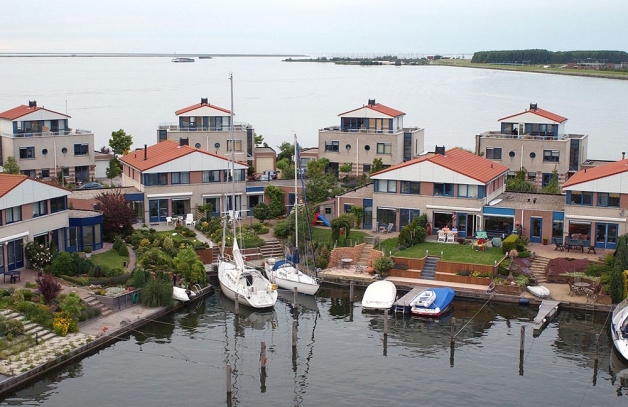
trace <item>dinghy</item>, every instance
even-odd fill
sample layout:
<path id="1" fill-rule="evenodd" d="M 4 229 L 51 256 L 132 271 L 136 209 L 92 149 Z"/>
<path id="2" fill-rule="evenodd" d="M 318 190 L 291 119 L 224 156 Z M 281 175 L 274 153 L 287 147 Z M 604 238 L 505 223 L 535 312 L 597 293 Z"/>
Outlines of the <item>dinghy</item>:
<path id="1" fill-rule="evenodd" d="M 528 286 L 526 287 L 528 292 L 537 297 L 543 299 L 548 299 L 550 295 L 550 291 L 547 287 L 539 285 L 540 286 Z"/>

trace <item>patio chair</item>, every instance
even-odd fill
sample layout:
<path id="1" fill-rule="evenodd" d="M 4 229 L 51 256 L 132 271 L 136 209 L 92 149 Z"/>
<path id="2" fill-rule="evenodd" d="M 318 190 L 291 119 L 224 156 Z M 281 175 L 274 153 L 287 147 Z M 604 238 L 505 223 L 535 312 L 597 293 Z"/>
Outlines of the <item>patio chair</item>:
<path id="1" fill-rule="evenodd" d="M 167 225 L 174 224 L 173 218 L 171 217 L 166 217 L 166 221 Z"/>
<path id="2" fill-rule="evenodd" d="M 394 227 L 394 223 L 389 223 L 386 229 L 386 232 L 384 233 L 390 233 Z"/>
<path id="3" fill-rule="evenodd" d="M 446 243 L 454 243 L 455 241 L 455 233 L 451 232 L 446 234 Z"/>
<path id="4" fill-rule="evenodd" d="M 497 237 L 494 237 L 491 242 L 492 246 L 495 247 L 500 247 L 502 243 L 502 242 L 501 238 Z"/>
<path id="5" fill-rule="evenodd" d="M 564 251 L 563 239 L 555 237 L 554 240 L 555 247 L 554 251 L 560 250 L 558 251 Z"/>
<path id="6" fill-rule="evenodd" d="M 186 216 L 185 223 L 186 226 L 194 226 L 196 222 L 194 220 L 193 215 L 192 213 L 188 213 Z"/>
<path id="7" fill-rule="evenodd" d="M 440 242 L 446 242 L 446 236 L 444 232 L 440 231 L 438 233 L 438 237 L 437 241 Z"/>

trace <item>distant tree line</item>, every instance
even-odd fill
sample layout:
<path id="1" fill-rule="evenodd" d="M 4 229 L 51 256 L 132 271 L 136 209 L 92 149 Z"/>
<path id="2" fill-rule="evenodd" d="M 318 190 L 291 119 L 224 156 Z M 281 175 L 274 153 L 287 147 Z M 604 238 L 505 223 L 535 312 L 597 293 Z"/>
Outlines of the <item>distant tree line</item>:
<path id="1" fill-rule="evenodd" d="M 628 62 L 628 53 L 621 51 L 562 51 L 554 52 L 542 49 L 530 49 L 528 50 L 517 50 L 485 51 L 475 52 L 471 61 L 473 63 L 510 63 L 539 64 L 566 64 L 572 62 L 589 59 L 602 61 L 603 59 L 608 63 L 615 63 Z"/>

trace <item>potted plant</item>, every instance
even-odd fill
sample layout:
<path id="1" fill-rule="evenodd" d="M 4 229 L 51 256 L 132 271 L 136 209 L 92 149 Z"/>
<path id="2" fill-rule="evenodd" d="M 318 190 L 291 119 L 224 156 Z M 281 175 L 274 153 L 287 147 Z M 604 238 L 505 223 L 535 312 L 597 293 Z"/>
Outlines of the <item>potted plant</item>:
<path id="1" fill-rule="evenodd" d="M 542 244 L 545 245 L 549 244 L 548 243 L 548 238 L 547 236 L 543 236 L 542 240 Z"/>
<path id="2" fill-rule="evenodd" d="M 86 258 L 90 258 L 91 256 L 92 251 L 92 247 L 90 246 L 86 246 L 84 249 L 84 253 L 86 254 Z"/>

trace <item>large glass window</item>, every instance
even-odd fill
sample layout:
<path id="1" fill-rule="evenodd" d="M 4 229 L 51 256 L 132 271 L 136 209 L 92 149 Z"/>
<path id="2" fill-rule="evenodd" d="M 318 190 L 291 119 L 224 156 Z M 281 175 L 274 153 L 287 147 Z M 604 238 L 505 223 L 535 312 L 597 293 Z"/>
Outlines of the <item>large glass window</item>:
<path id="1" fill-rule="evenodd" d="M 167 185 L 168 180 L 167 173 L 154 173 L 150 174 L 144 174 L 144 185 L 148 186 L 161 185 Z"/>
<path id="2" fill-rule="evenodd" d="M 20 221 L 22 220 L 21 211 L 21 206 L 14 206 L 16 207 L 7 208 L 5 211 L 5 216 L 6 224 L 9 224 Z"/>
<path id="3" fill-rule="evenodd" d="M 434 186 L 434 195 L 437 196 L 453 196 L 454 194 L 454 184 L 446 183 L 435 183 Z"/>
<path id="4" fill-rule="evenodd" d="M 375 180 L 374 184 L 374 188 L 375 192 L 383 192 L 396 193 L 397 191 L 397 181 L 393 180 Z"/>
<path id="5" fill-rule="evenodd" d="M 67 209 L 67 200 L 65 196 L 62 197 L 54 198 L 53 197 L 50 201 L 50 213 L 54 213 L 62 211 Z"/>
<path id="6" fill-rule="evenodd" d="M 543 153 L 543 161 L 546 162 L 559 162 L 560 152 L 557 150 L 544 150 Z"/>
<path id="7" fill-rule="evenodd" d="M 420 182 L 402 181 L 401 182 L 401 193 L 406 194 L 414 194 L 419 195 L 420 193 Z"/>
<path id="8" fill-rule="evenodd" d="M 392 144 L 390 143 L 377 143 L 377 154 L 392 154 Z"/>
<path id="9" fill-rule="evenodd" d="M 211 216 L 219 216 L 220 214 L 221 209 L 220 204 L 220 197 L 206 197 L 203 199 L 204 203 L 204 204 L 209 203 L 210 203 L 212 207 L 211 212 Z"/>
<path id="10" fill-rule="evenodd" d="M 620 201 L 620 195 L 615 193 L 598 193 L 597 196 L 597 206 L 610 207 L 619 207 Z"/>
<path id="11" fill-rule="evenodd" d="M 463 197 L 474 198 L 478 198 L 479 196 L 479 189 L 477 185 L 472 185 L 460 184 L 458 187 L 458 196 Z"/>
<path id="12" fill-rule="evenodd" d="M 189 184 L 190 182 L 190 173 L 188 172 L 175 172 L 171 173 L 171 183 L 174 184 Z"/>
<path id="13" fill-rule="evenodd" d="M 325 141 L 325 151 L 328 152 L 339 152 L 339 141 Z"/>
<path id="14" fill-rule="evenodd" d="M 33 218 L 47 214 L 47 201 L 43 200 L 45 201 L 41 201 L 32 203 L 32 216 Z"/>
<path id="15" fill-rule="evenodd" d="M 89 144 L 86 143 L 82 144 L 84 143 L 80 144 L 74 144 L 74 155 L 77 156 L 88 155 L 89 153 Z"/>
<path id="16" fill-rule="evenodd" d="M 92 246 L 92 248 L 94 244 L 93 231 L 93 226 L 91 225 L 85 225 L 87 226 L 83 226 L 82 230 L 83 234 L 83 238 L 82 247 L 84 248 L 87 246 Z"/>
<path id="17" fill-rule="evenodd" d="M 400 228 L 402 228 L 411 222 L 414 218 L 419 216 L 420 214 L 420 210 L 416 209 L 412 209 L 402 208 L 400 210 Z"/>
<path id="18" fill-rule="evenodd" d="M 494 147 L 487 147 L 486 150 L 486 158 L 489 159 L 497 160 L 501 160 L 502 156 L 502 148 Z"/>
<path id="19" fill-rule="evenodd" d="M 202 183 L 220 182 L 220 170 L 211 170 L 209 171 L 203 171 L 202 174 Z"/>
<path id="20" fill-rule="evenodd" d="M 396 210 L 392 208 L 379 208 L 378 206 L 377 211 L 377 223 L 386 225 L 390 223 L 394 225 L 396 224 Z"/>
<path id="21" fill-rule="evenodd" d="M 586 191 L 569 191 L 567 194 L 567 204 L 574 205 L 580 205 L 591 206 L 593 202 L 593 193 Z"/>
<path id="22" fill-rule="evenodd" d="M 22 159 L 34 159 L 35 157 L 35 149 L 32 145 L 28 147 L 20 147 L 19 150 L 19 158 Z"/>
<path id="23" fill-rule="evenodd" d="M 227 143 L 227 151 L 232 151 L 232 145 L 235 145 L 235 151 L 242 151 L 242 140 L 228 140 Z"/>

